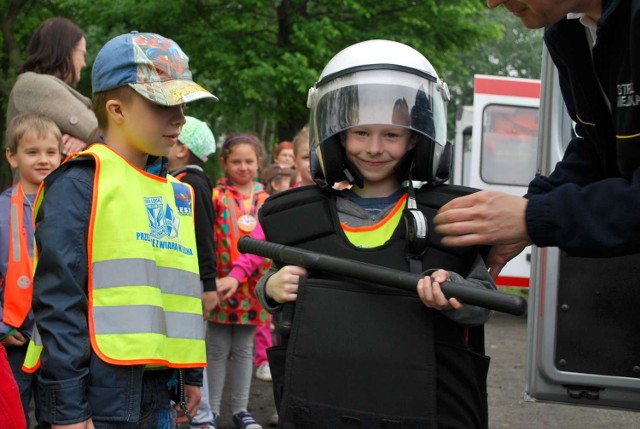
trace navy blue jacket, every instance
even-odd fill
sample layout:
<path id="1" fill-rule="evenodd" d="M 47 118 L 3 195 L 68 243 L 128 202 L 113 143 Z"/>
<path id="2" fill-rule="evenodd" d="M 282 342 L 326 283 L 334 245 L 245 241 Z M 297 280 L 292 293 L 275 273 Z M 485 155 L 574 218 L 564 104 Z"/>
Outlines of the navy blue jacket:
<path id="1" fill-rule="evenodd" d="M 603 0 L 603 13 L 598 23 L 597 42 L 591 54 L 584 26 L 577 20 L 563 20 L 545 29 L 545 42 L 559 73 L 561 89 L 568 111 L 576 126 L 577 137 L 572 139 L 563 158 L 549 177 L 536 177 L 529 185 L 526 219 L 528 233 L 534 243 L 540 246 L 557 246 L 575 256 L 616 256 L 640 251 L 640 167 L 640 26 L 634 23 L 640 18 L 640 0 Z"/>
<path id="2" fill-rule="evenodd" d="M 87 241 L 89 220 L 91 215 L 94 173 L 95 169 L 93 160 L 81 159 L 64 164 L 45 179 L 45 197 L 37 214 L 35 236 L 39 257 L 34 279 L 34 315 L 44 346 L 39 374 L 40 415 L 48 424 L 70 424 L 92 418 L 98 420 L 120 422 L 127 421 L 136 422 L 139 417 L 144 366 L 116 366 L 101 361 L 91 348 L 87 321 L 87 290 L 88 270 Z M 202 386 L 202 369 L 186 370 L 185 384 Z M 166 158 L 154 163 L 157 175 L 166 175 Z M 165 369 L 167 381 L 173 371 Z M 126 222 L 126 213 L 120 221 Z"/>

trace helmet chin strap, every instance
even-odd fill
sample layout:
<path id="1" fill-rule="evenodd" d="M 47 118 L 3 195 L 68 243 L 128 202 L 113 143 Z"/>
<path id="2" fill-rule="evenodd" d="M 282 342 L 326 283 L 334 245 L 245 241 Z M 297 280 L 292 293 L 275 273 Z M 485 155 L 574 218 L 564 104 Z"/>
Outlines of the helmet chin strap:
<path id="1" fill-rule="evenodd" d="M 357 186 L 362 189 L 364 185 L 364 178 L 357 168 L 351 163 L 345 155 L 343 159 L 344 163 L 344 167 L 343 172 L 346 179 L 351 185 L 355 184 Z"/>
<path id="2" fill-rule="evenodd" d="M 402 215 L 405 224 L 406 248 L 407 258 L 409 262 L 411 272 L 421 273 L 423 271 L 421 258 L 427 250 L 429 242 L 428 237 L 428 224 L 425 215 L 418 209 L 414 190 L 411 178 L 412 176 L 413 164 L 409 171 L 408 188 L 406 205 Z"/>

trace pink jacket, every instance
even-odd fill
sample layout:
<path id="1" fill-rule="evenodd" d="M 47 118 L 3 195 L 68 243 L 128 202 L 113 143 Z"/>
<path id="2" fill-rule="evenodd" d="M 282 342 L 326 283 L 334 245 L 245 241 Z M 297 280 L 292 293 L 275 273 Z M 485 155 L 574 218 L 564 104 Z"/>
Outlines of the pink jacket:
<path id="1" fill-rule="evenodd" d="M 233 264 L 228 276 L 235 278 L 240 283 L 258 268 L 264 263 L 264 258 L 260 256 L 254 255 L 249 253 L 245 253 L 240 256 Z M 257 240 L 266 241 L 265 234 L 259 222 L 251 234 L 251 238 Z"/>

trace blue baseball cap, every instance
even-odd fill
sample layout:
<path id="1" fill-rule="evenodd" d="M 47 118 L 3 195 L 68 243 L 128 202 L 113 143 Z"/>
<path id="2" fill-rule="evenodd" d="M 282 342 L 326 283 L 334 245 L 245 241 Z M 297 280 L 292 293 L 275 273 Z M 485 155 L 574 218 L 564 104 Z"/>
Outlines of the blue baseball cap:
<path id="1" fill-rule="evenodd" d="M 218 98 L 199 85 L 192 81 L 192 75 L 188 67 L 189 59 L 176 42 L 157 34 L 151 33 L 140 33 L 135 31 L 130 33 L 121 35 L 112 39 L 104 45 L 96 57 L 92 69 L 92 90 L 93 94 L 125 86 L 128 86 L 153 103 L 166 106 L 173 106 L 201 99 L 208 98 L 217 102 Z"/>

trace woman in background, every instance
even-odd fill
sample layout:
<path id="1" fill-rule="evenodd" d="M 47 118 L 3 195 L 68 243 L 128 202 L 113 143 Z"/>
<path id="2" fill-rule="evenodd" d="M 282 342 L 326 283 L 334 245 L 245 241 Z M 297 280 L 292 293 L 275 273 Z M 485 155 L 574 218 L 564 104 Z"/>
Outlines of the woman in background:
<path id="1" fill-rule="evenodd" d="M 44 21 L 32 35 L 27 50 L 27 57 L 19 72 L 17 80 L 10 93 L 7 114 L 7 124 L 17 115 L 23 113 L 37 113 L 48 117 L 54 121 L 63 134 L 63 153 L 67 154 L 79 151 L 98 139 L 98 127 L 97 120 L 91 108 L 91 100 L 70 86 L 79 82 L 81 77 L 81 72 L 86 66 L 86 42 L 83 31 L 73 22 L 64 17 L 53 17 Z"/>

